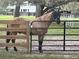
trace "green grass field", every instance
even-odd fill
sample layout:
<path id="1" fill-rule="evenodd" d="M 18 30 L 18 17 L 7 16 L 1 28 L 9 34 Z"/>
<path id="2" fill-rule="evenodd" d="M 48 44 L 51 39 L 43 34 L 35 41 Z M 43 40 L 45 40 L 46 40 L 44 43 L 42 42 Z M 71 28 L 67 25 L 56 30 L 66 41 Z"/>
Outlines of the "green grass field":
<path id="1" fill-rule="evenodd" d="M 0 20 L 13 20 L 15 18 L 13 16 L 7 15 L 0 15 Z M 19 16 L 26 19 L 27 20 L 31 20 L 35 19 L 35 16 Z"/>
<path id="2" fill-rule="evenodd" d="M 64 20 L 79 20 L 79 18 L 68 18 L 62 17 L 59 19 Z"/>
<path id="3" fill-rule="evenodd" d="M 0 20 L 10 20 L 14 19 L 14 17 L 9 15 L 0 15 Z M 27 20 L 34 20 L 35 18 L 35 16 L 19 16 L 26 19 Z M 69 18 L 61 17 L 61 20 L 79 20 L 79 18 Z"/>

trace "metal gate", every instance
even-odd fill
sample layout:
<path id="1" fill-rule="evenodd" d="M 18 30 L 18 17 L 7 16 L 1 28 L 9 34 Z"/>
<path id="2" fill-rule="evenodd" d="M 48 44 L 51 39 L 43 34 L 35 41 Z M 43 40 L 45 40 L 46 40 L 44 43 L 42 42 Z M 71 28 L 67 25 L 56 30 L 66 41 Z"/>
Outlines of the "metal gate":
<path id="1" fill-rule="evenodd" d="M 79 51 L 79 28 L 78 24 L 79 26 L 79 21 L 77 20 L 71 21 L 73 20 L 68 20 L 64 21 L 61 21 L 61 24 L 59 25 L 54 22 L 55 23 L 52 23 L 48 30 L 48 34 L 47 32 L 43 41 L 43 47 L 42 45 L 43 52 L 51 53 L 53 51 Z M 30 40 L 31 38 L 30 47 L 30 52 L 38 52 L 38 40 L 37 35 L 35 35 L 31 34 Z M 33 21 L 32 25 L 34 23 Z"/>

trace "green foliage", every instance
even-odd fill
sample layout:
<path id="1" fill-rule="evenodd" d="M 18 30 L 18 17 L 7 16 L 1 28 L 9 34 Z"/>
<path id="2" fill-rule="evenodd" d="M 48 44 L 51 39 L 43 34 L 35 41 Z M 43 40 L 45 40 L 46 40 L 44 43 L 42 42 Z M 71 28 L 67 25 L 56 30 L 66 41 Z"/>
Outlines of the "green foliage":
<path id="1" fill-rule="evenodd" d="M 5 15 L 6 13 L 4 9 L 0 9 L 0 14 Z"/>

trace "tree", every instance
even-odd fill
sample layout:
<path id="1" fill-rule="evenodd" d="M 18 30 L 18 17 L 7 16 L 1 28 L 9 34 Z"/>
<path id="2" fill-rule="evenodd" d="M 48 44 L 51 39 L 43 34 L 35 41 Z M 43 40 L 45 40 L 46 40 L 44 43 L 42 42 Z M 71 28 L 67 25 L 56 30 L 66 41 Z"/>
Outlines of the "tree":
<path id="1" fill-rule="evenodd" d="M 62 5 L 61 8 L 63 10 L 71 11 L 73 13 L 77 13 L 75 14 L 79 13 L 78 9 L 79 9 L 78 5 L 79 7 L 79 2 L 71 2 L 65 5 Z"/>
<path id="2" fill-rule="evenodd" d="M 11 1 L 12 3 L 16 1 L 16 5 L 15 12 L 14 16 L 17 17 L 19 17 L 20 13 L 19 14 L 20 4 L 24 2 L 24 1 L 28 1 L 33 3 L 37 5 L 36 6 L 37 12 L 36 11 L 37 16 L 39 16 L 43 15 L 44 11 L 43 10 L 45 6 L 49 7 L 53 7 L 51 8 L 58 6 L 69 3 L 70 2 L 75 1 L 79 1 L 79 0 L 4 0 L 0 0 L 0 5 L 5 5 L 6 7 L 6 3 L 7 4 Z"/>
<path id="3" fill-rule="evenodd" d="M 68 4 L 70 2 L 75 1 L 79 1 L 79 0 L 27 0 L 29 1 L 35 4 L 36 4 L 37 8 L 36 6 L 37 10 L 36 15 L 39 16 L 40 16 L 45 12 L 43 10 L 45 6 L 55 8 L 53 7 L 59 6 L 64 4 Z"/>
<path id="4" fill-rule="evenodd" d="M 0 5 L 2 6 L 6 6 L 10 3 L 14 3 L 16 4 L 15 10 L 14 17 L 19 17 L 20 14 L 19 9 L 20 11 L 20 6 L 23 2 L 24 1 L 26 0 L 0 0 Z M 15 3 L 15 2 L 16 2 L 17 3 Z"/>
<path id="5" fill-rule="evenodd" d="M 19 17 L 20 15 L 20 11 L 19 13 L 20 7 L 21 2 L 18 0 L 16 0 L 16 5 L 15 10 L 14 17 Z"/>

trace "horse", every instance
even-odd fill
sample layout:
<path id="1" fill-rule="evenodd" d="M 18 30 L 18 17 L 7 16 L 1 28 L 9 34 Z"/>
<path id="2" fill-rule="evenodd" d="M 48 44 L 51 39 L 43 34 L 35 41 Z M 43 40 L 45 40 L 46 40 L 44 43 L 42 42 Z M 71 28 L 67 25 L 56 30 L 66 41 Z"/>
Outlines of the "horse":
<path id="1" fill-rule="evenodd" d="M 36 20 L 31 23 L 31 29 L 32 29 L 30 33 L 32 35 L 33 34 L 38 35 L 38 40 L 39 44 L 38 49 L 40 53 L 44 52 L 42 50 L 43 39 L 45 35 L 46 34 L 49 27 L 52 22 L 57 22 L 55 23 L 60 24 L 60 17 L 61 13 L 58 11 L 52 11 L 52 9 L 51 9 L 49 10 L 43 15 L 37 18 L 36 19 Z M 44 28 L 45 28 L 45 29 L 44 30 Z"/>
<path id="2" fill-rule="evenodd" d="M 26 28 L 26 25 L 24 24 L 20 25 L 22 24 L 7 24 L 7 27 L 10 28 Z M 18 32 L 13 31 L 15 32 L 6 31 L 8 32 L 5 34 L 10 35 L 17 35 L 17 33 L 22 33 L 26 35 L 26 30 L 22 32 L 16 31 Z M 6 39 L 6 43 L 8 44 L 11 40 L 14 46 L 14 51 L 17 51 L 17 48 L 15 46 L 15 40 L 17 39 Z M 17 18 L 19 17 L 16 18 L 12 21 L 17 22 L 25 22 L 24 18 Z M 6 51 L 8 51 L 8 46 L 5 47 Z"/>

